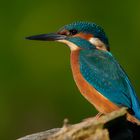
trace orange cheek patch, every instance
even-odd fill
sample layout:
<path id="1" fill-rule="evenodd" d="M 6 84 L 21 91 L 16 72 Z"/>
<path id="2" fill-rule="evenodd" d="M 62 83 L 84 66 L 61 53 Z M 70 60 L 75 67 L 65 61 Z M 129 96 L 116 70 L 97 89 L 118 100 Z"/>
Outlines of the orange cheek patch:
<path id="1" fill-rule="evenodd" d="M 65 35 L 69 35 L 69 31 L 65 29 L 64 29 L 60 31 L 59 30 L 58 34 Z"/>
<path id="2" fill-rule="evenodd" d="M 74 35 L 74 37 L 80 37 L 80 38 L 88 40 L 94 36 L 91 34 L 81 33 L 77 33 L 79 34 Z"/>

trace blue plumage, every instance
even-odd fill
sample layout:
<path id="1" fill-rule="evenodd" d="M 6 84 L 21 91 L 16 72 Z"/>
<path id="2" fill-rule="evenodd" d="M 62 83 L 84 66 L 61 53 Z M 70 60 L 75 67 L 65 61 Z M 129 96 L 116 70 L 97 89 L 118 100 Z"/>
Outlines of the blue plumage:
<path id="1" fill-rule="evenodd" d="M 93 37 L 100 38 L 101 41 L 105 43 L 108 50 L 110 50 L 109 46 L 109 42 L 107 37 L 103 29 L 103 28 L 98 25 L 94 23 L 88 22 L 79 21 L 77 22 L 76 22 L 66 25 L 59 30 L 61 30 L 65 29 L 69 30 L 76 29 L 78 32 L 79 33 L 81 32 L 89 34 L 93 34 L 95 36 Z"/>
<path id="2" fill-rule="evenodd" d="M 139 119 L 140 121 L 140 102 L 137 97 L 135 92 L 128 77 L 124 71 L 114 57 L 110 52 L 110 48 L 108 39 L 103 29 L 98 25 L 94 23 L 89 22 L 85 22 L 81 21 L 83 22 L 76 22 L 66 25 L 60 29 L 57 33 L 46 34 L 28 37 L 27 39 L 35 40 L 52 41 L 57 41 L 62 42 L 66 44 L 71 48 L 72 54 L 76 55 L 78 55 L 71 58 L 73 62 L 73 65 L 74 77 L 79 77 L 77 81 L 75 80 L 78 84 L 76 85 L 79 85 L 79 89 L 81 89 L 81 87 L 88 88 L 89 88 L 89 90 L 86 91 L 91 91 L 90 88 L 91 87 L 95 88 L 99 93 L 97 93 L 98 95 L 102 94 L 103 96 L 107 98 L 114 103 L 119 106 L 123 106 L 127 107 L 132 110 L 133 110 L 135 117 Z M 90 100 L 96 107 L 100 104 L 95 101 L 99 99 L 98 98 L 94 100 L 91 101 L 91 98 L 94 97 L 89 95 L 89 102 Z M 82 78 L 88 82 L 84 82 L 89 84 L 92 85 L 87 87 L 85 83 L 84 87 Z M 110 104 L 107 105 L 109 106 L 103 107 L 102 105 L 102 108 L 110 108 Z M 88 92 L 88 94 L 96 94 L 93 92 Z M 106 99 L 101 101 L 106 102 Z M 96 106 L 94 103 L 92 102 L 96 102 Z M 80 73 L 79 70 L 79 65 L 80 67 Z M 82 75 L 81 77 L 78 75 Z M 81 80 L 82 82 L 78 82 Z M 102 96 L 98 96 L 99 98 Z M 79 52 L 80 49 L 80 54 Z M 78 60 L 76 59 L 79 58 Z M 82 89 L 85 90 L 87 89 Z"/>
<path id="3" fill-rule="evenodd" d="M 97 90 L 104 96 L 108 98 L 111 101 L 119 106 L 125 106 L 133 110 L 136 118 L 140 119 L 140 103 L 137 98 L 134 90 L 127 76 L 118 63 L 115 59 L 110 52 L 107 52 L 95 49 L 91 49 L 93 50 L 81 50 L 80 53 L 79 58 L 80 66 L 80 70 L 85 79 Z"/>

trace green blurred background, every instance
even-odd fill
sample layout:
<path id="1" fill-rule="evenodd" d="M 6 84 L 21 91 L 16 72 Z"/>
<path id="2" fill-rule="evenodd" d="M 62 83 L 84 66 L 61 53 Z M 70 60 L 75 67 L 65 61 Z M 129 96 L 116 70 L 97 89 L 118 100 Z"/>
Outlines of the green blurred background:
<path id="1" fill-rule="evenodd" d="M 71 71 L 69 58 L 70 52 L 69 48 L 66 45 L 52 42 L 40 42 L 24 40 L 25 36 L 56 31 L 57 29 L 66 24 L 79 20 L 95 22 L 104 27 L 104 28 L 110 39 L 111 49 L 113 53 L 127 72 L 138 94 L 140 91 L 139 85 L 140 81 L 139 73 L 140 65 L 139 53 L 140 49 L 140 0 L 119 0 L 115 1 L 109 0 L 100 1 L 94 0 L 78 1 L 72 0 L 68 1 L 64 0 L 55 0 L 51 1 L 45 0 L 7 0 L 3 1 L 1 0 L 0 9 L 0 18 L 1 16 L 0 25 L 0 76 L 0 140 L 13 140 L 19 137 L 32 133 L 61 126 L 64 118 L 69 118 L 70 123 L 75 123 L 85 118 L 96 114 L 97 113 L 93 107 L 81 96 L 73 80 Z"/>

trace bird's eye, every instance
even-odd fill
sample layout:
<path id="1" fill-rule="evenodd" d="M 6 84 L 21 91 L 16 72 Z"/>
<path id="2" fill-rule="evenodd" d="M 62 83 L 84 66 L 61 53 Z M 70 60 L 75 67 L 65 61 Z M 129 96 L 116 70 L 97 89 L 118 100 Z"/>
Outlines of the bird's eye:
<path id="1" fill-rule="evenodd" d="M 70 33 L 70 35 L 74 35 L 77 34 L 78 31 L 75 29 L 73 29 L 69 31 Z"/>

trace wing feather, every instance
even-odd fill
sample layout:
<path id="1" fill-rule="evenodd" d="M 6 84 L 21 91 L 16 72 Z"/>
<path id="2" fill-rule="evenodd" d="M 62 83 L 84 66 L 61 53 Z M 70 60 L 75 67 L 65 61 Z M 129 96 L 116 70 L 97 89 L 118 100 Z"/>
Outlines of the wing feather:
<path id="1" fill-rule="evenodd" d="M 96 51 L 90 50 L 85 50 L 80 52 L 79 61 L 80 59 L 80 70 L 86 80 L 104 96 L 106 97 L 114 103 L 120 106 L 125 106 L 129 108 L 132 108 L 132 99 L 130 95 L 135 93 L 132 93 L 132 89 L 130 92 L 130 87 L 132 87 L 128 81 L 129 80 L 127 76 L 115 59 L 111 54 L 112 53 L 102 51 L 94 50 Z"/>

